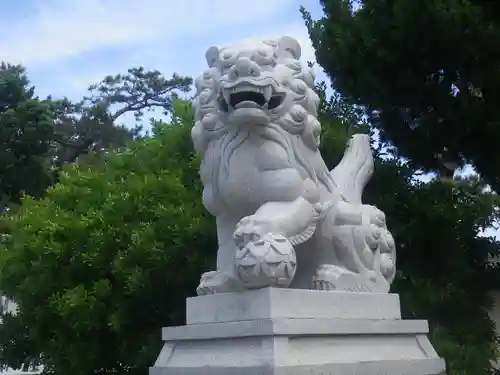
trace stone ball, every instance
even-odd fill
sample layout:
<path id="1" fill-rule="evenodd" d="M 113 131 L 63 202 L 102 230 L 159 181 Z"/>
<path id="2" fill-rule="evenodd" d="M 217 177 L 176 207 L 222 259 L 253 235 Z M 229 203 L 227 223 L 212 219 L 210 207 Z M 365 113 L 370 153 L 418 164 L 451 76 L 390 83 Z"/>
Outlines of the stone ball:
<path id="1" fill-rule="evenodd" d="M 247 288 L 260 288 L 268 286 L 282 287 L 287 288 L 291 283 L 296 271 L 296 256 L 294 248 L 284 236 L 277 234 L 267 234 L 256 241 L 248 243 L 246 246 L 238 250 L 235 258 L 235 262 L 239 277 Z"/>

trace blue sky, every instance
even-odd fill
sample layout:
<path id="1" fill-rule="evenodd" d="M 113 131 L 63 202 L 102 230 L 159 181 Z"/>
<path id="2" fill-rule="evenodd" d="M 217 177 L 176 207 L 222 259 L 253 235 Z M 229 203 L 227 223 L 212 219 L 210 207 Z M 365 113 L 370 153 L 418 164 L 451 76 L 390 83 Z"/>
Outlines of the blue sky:
<path id="1" fill-rule="evenodd" d="M 187 76 L 196 76 L 206 67 L 205 52 L 212 45 L 223 45 L 247 39 L 267 38 L 282 35 L 294 36 L 301 43 L 304 61 L 314 61 L 314 54 L 299 9 L 302 4 L 316 19 L 321 17 L 322 11 L 318 0 L 83 0 L 18 0 L 4 2 L 0 16 L 0 59 L 12 63 L 20 63 L 27 67 L 29 76 L 39 96 L 68 97 L 77 101 L 86 94 L 88 86 L 99 81 L 106 75 L 126 72 L 127 68 L 141 66 L 162 71 L 167 77 L 174 73 Z M 328 80 L 318 66 L 316 70 L 318 80 Z M 132 121 L 133 116 L 129 116 L 124 122 Z"/>
<path id="2" fill-rule="evenodd" d="M 207 48 L 213 45 L 223 45 L 245 39 L 266 38 L 281 35 L 289 35 L 299 40 L 303 49 L 303 59 L 314 61 L 314 53 L 298 8 L 303 4 L 317 19 L 322 13 L 318 0 L 82 0 L 4 0 L 0 17 L 0 60 L 24 65 L 38 95 L 59 97 L 66 96 L 77 101 L 85 94 L 88 86 L 99 81 L 106 75 L 124 72 L 131 67 L 141 66 L 159 70 L 168 76 L 175 72 L 181 75 L 195 76 L 205 68 L 204 54 Z M 317 76 L 320 81 L 326 78 L 318 68 Z"/>
<path id="3" fill-rule="evenodd" d="M 150 69 L 158 69 L 169 77 L 173 72 L 187 76 L 197 76 L 206 66 L 204 56 L 207 48 L 213 45 L 223 45 L 247 39 L 267 38 L 280 35 L 288 35 L 297 38 L 302 46 L 304 60 L 314 61 L 314 54 L 299 9 L 302 4 L 317 19 L 323 14 L 318 0 L 79 0 L 18 0 L 4 2 L 0 16 L 0 59 L 12 63 L 20 63 L 27 67 L 29 76 L 39 96 L 68 97 L 77 101 L 86 94 L 88 86 L 99 81 L 106 75 L 125 72 L 130 67 L 143 66 Z M 327 80 L 318 66 L 316 70 L 318 80 Z M 130 116 L 123 122 L 128 123 L 134 116 Z"/>
<path id="4" fill-rule="evenodd" d="M 322 14 L 318 0 L 144 0 L 18 0 L 4 3 L 0 15 L 0 59 L 12 63 L 20 63 L 27 67 L 29 76 L 40 96 L 51 94 L 56 97 L 67 96 L 72 99 L 79 99 L 84 95 L 88 86 L 99 81 L 106 75 L 124 72 L 130 67 L 139 66 L 159 70 L 168 76 L 175 72 L 182 75 L 195 76 L 205 67 L 204 55 L 207 48 L 213 45 L 222 45 L 245 39 L 289 35 L 298 39 L 303 47 L 303 57 L 307 60 L 315 59 L 299 9 L 302 4 L 317 18 Z"/>
<path id="5" fill-rule="evenodd" d="M 175 72 L 181 75 L 195 76 L 205 69 L 205 50 L 212 45 L 223 45 L 245 39 L 266 38 L 281 35 L 289 35 L 299 40 L 303 48 L 303 59 L 314 60 L 314 54 L 298 8 L 303 5 L 316 17 L 322 15 L 318 0 L 82 0 L 18 0 L 3 2 L 0 14 L 0 60 L 24 65 L 28 70 L 29 78 L 36 87 L 37 94 L 43 97 L 50 94 L 56 97 L 67 97 L 77 100 L 86 94 L 88 86 L 99 81 L 106 75 L 125 72 L 130 67 L 143 66 L 150 69 L 158 69 L 168 77 Z M 324 79 L 324 75 L 319 74 L 318 79 Z"/>

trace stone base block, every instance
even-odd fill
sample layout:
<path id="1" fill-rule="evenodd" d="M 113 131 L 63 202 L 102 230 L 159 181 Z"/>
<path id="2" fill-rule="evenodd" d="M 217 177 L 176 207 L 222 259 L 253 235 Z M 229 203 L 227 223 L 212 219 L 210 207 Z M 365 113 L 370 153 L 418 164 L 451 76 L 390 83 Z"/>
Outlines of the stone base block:
<path id="1" fill-rule="evenodd" d="M 200 297 L 188 300 L 187 326 L 163 328 L 164 346 L 155 364 L 150 370 L 149 375 L 362 375 L 433 375 L 444 374 L 445 368 L 444 360 L 440 359 L 427 338 L 428 326 L 425 320 L 400 320 L 398 295 L 338 292 L 325 292 L 269 288 L 260 290 Z"/>
<path id="2" fill-rule="evenodd" d="M 399 296 L 395 294 L 386 294 L 339 292 L 293 289 L 266 288 L 236 293 L 226 293 L 187 298 L 186 318 L 187 324 L 194 324 L 280 318 L 299 319 L 303 318 L 310 319 L 397 319 L 401 319 Z"/>

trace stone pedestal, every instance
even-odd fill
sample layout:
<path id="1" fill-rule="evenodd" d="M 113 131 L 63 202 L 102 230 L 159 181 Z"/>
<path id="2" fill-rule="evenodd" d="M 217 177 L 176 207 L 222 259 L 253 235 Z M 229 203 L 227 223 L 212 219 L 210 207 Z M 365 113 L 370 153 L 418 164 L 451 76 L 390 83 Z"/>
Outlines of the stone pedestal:
<path id="1" fill-rule="evenodd" d="M 163 328 L 162 336 L 165 344 L 154 366 L 150 368 L 149 375 L 307 375 L 435 375 L 445 374 L 445 362 L 438 356 L 427 338 L 428 326 L 425 320 L 401 320 L 399 296 L 394 294 L 357 293 L 267 288 L 237 293 L 217 294 L 187 299 L 187 326 Z"/>

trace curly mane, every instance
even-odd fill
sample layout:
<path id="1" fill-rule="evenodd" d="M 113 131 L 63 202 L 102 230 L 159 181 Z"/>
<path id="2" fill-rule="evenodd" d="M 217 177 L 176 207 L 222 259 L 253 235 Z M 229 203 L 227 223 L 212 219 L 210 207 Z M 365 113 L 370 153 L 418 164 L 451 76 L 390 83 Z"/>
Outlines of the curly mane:
<path id="1" fill-rule="evenodd" d="M 252 58 L 264 69 L 271 69 L 273 73 L 286 70 L 291 79 L 279 84 L 291 98 L 291 104 L 281 116 L 266 125 L 265 138 L 281 145 L 288 155 L 289 161 L 316 184 L 321 183 L 331 192 L 335 185 L 325 164 L 319 154 L 319 141 L 321 129 L 317 116 L 319 97 L 315 91 L 315 75 L 313 70 L 298 59 L 290 56 L 284 58 L 275 55 L 279 40 L 267 40 L 255 45 Z M 231 158 L 234 152 L 249 136 L 247 129 L 228 126 L 218 108 L 218 101 L 221 80 L 231 63 L 237 56 L 233 49 L 223 48 L 214 56 L 208 56 L 215 51 L 207 50 L 207 59 L 210 67 L 201 74 L 195 81 L 196 93 L 193 103 L 195 122 L 192 132 L 193 141 L 197 150 L 204 156 L 200 170 L 202 181 L 210 183 L 214 194 L 217 194 L 219 177 L 226 175 Z M 225 56 L 223 61 L 218 60 L 220 55 Z M 311 153 L 317 154 L 315 158 L 310 157 Z M 310 163 L 314 159 L 314 165 Z"/>

